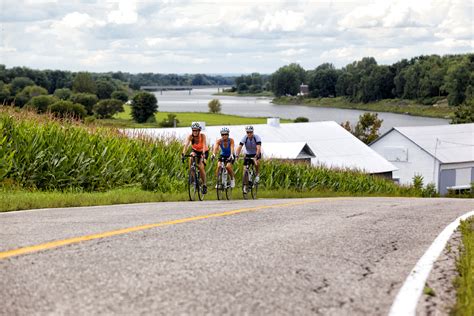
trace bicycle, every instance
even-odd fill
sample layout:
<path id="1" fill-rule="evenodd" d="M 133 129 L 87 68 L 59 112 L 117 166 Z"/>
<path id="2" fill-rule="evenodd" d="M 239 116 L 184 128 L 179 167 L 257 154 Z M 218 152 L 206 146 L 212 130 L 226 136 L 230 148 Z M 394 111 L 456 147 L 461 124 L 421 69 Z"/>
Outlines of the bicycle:
<path id="1" fill-rule="evenodd" d="M 204 201 L 204 195 L 205 195 L 201 190 L 202 187 L 200 173 L 199 169 L 197 166 L 197 158 L 199 158 L 195 155 L 184 155 L 183 158 L 187 158 L 188 157 L 192 158 L 191 164 L 188 175 L 188 193 L 190 201 L 195 201 L 196 199 L 196 194 L 197 194 L 200 201 Z"/>
<path id="2" fill-rule="evenodd" d="M 227 170 L 226 165 L 229 160 L 227 158 L 221 157 L 217 160 L 221 162 L 220 166 L 218 170 L 217 181 L 216 191 L 218 200 L 223 200 L 224 198 L 224 190 L 225 192 L 226 198 L 227 200 L 231 200 L 232 196 L 232 188 L 230 184 L 230 175 L 229 175 Z"/>
<path id="3" fill-rule="evenodd" d="M 244 160 L 244 173 L 242 181 L 242 189 L 243 197 L 244 199 L 248 199 L 249 190 L 253 199 L 257 199 L 258 185 L 258 183 L 254 181 L 256 172 L 255 169 L 255 158 L 249 158 L 245 157 Z"/>

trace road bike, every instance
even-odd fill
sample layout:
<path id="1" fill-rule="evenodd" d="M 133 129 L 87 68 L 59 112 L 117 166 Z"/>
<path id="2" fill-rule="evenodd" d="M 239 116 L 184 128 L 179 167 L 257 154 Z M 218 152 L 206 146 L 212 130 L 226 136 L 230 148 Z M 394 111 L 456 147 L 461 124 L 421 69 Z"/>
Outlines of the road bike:
<path id="1" fill-rule="evenodd" d="M 251 158 L 245 157 L 244 160 L 244 172 L 242 182 L 242 188 L 243 198 L 247 200 L 249 191 L 253 199 L 257 199 L 258 185 L 258 184 L 255 180 L 255 175 L 256 173 L 255 168 L 255 164 L 256 158 Z"/>
<path id="2" fill-rule="evenodd" d="M 217 199 L 219 200 L 223 200 L 224 198 L 224 191 L 225 193 L 226 199 L 229 200 L 232 198 L 232 194 L 231 179 L 226 167 L 226 165 L 229 161 L 229 159 L 224 157 L 220 157 L 217 161 L 221 162 L 220 166 L 218 170 L 217 180 L 216 187 Z"/>
<path id="3" fill-rule="evenodd" d="M 198 167 L 197 160 L 198 159 L 197 155 L 184 155 L 183 158 L 189 157 L 192 158 L 191 163 L 188 174 L 188 182 L 187 182 L 189 198 L 190 201 L 196 201 L 196 194 L 200 201 L 204 200 L 204 195 L 205 195 L 202 191 L 202 182 L 199 169 Z"/>

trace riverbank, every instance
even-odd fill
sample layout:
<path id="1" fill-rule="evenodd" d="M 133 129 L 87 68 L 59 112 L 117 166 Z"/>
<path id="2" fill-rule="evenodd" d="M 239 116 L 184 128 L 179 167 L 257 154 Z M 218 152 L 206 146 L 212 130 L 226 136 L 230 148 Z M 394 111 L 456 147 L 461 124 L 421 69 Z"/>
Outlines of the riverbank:
<path id="1" fill-rule="evenodd" d="M 348 109 L 352 109 L 377 112 L 387 112 L 417 116 L 450 119 L 454 114 L 454 108 L 448 106 L 443 104 L 439 106 L 423 105 L 411 100 L 393 99 L 387 99 L 375 102 L 365 103 L 354 103 L 342 97 L 330 98 L 312 98 L 290 97 L 281 97 L 277 98 L 274 98 L 272 102 L 279 105 L 302 105 L 316 107 Z"/>
<path id="2" fill-rule="evenodd" d="M 264 124 L 268 121 L 266 117 L 246 117 L 234 115 L 208 113 L 204 112 L 159 112 L 155 114 L 155 122 L 139 124 L 132 120 L 131 111 L 131 106 L 124 106 L 125 111 L 117 114 L 111 119 L 94 120 L 94 124 L 100 126 L 106 127 L 127 128 L 160 128 L 160 122 L 168 118 L 168 114 L 175 114 L 178 121 L 177 127 L 189 127 L 194 121 L 206 122 L 206 126 L 225 125 L 239 125 Z M 287 119 L 282 119 L 281 123 L 289 123 L 294 121 Z"/>

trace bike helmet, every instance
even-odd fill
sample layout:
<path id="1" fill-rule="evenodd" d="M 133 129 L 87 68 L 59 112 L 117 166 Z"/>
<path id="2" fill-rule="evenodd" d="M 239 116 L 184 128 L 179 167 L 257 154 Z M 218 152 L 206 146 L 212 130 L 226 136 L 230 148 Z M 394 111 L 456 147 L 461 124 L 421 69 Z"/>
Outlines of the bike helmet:
<path id="1" fill-rule="evenodd" d="M 191 129 L 195 130 L 193 129 L 201 130 L 202 128 L 199 122 L 193 122 L 191 126 Z"/>
<path id="2" fill-rule="evenodd" d="M 245 131 L 248 132 L 253 132 L 254 130 L 253 126 L 246 126 Z"/>
<path id="3" fill-rule="evenodd" d="M 223 127 L 220 131 L 221 136 L 223 134 L 229 134 L 230 132 L 229 128 L 225 127 Z"/>

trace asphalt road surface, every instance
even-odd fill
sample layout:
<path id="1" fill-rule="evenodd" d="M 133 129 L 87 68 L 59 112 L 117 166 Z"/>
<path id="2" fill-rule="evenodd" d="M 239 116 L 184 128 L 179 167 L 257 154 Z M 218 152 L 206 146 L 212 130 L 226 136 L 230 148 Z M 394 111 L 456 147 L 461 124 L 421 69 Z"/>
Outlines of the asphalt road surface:
<path id="1" fill-rule="evenodd" d="M 139 314 L 223 314 L 280 315 L 284 314 L 359 315 L 386 315 L 399 289 L 410 271 L 439 233 L 457 217 L 474 209 L 473 200 L 385 198 L 315 199 L 177 203 L 157 203 L 27 211 L 0 214 L 0 265 L 0 315 L 58 314 L 65 315 L 114 314 L 134 315 Z M 10 250 L 68 239 L 70 244 L 43 250 L 33 247 L 30 253 L 16 255 Z M 99 233 L 95 239 L 80 242 L 69 239 Z M 138 226 L 136 231 L 118 230 Z M 102 234 L 108 231 L 117 232 L 108 237 Z M 143 227 L 157 222 L 166 224 Z"/>

